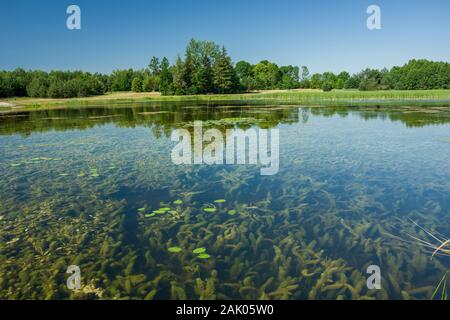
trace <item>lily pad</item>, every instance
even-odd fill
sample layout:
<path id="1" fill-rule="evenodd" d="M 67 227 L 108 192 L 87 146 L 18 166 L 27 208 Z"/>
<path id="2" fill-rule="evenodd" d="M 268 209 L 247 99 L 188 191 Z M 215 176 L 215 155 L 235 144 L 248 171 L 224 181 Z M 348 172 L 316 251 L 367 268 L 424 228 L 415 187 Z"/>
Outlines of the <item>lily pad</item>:
<path id="1" fill-rule="evenodd" d="M 216 208 L 204 208 L 203 210 L 206 212 L 211 212 L 209 213 L 214 212 L 216 211 Z"/>
<path id="2" fill-rule="evenodd" d="M 150 217 L 154 217 L 155 215 L 155 213 L 151 213 L 153 214 L 145 214 L 145 217 L 149 218 Z"/>
<path id="3" fill-rule="evenodd" d="M 168 248 L 168 251 L 172 253 L 177 253 L 182 252 L 182 248 L 178 247 L 174 246 L 176 247 L 172 247 Z"/>
<path id="4" fill-rule="evenodd" d="M 136 211 L 141 212 L 143 212 L 147 209 L 144 207 L 140 208 Z"/>
<path id="5" fill-rule="evenodd" d="M 176 200 L 173 202 L 175 205 L 179 205 L 183 204 L 183 201 L 182 200 Z"/>
<path id="6" fill-rule="evenodd" d="M 224 199 L 217 199 L 219 200 L 215 200 L 214 203 L 219 203 L 217 204 L 224 203 L 227 201 Z"/>
<path id="7" fill-rule="evenodd" d="M 193 251 L 194 254 L 201 254 L 206 252 L 206 248 L 202 247 L 200 248 L 198 248 L 194 250 Z"/>
<path id="8" fill-rule="evenodd" d="M 170 210 L 170 208 L 168 207 L 163 207 L 157 210 L 160 211 L 166 212 Z"/>
<path id="9" fill-rule="evenodd" d="M 229 209 L 228 214 L 232 216 L 238 213 L 237 212 L 236 210 L 230 210 Z"/>
<path id="10" fill-rule="evenodd" d="M 209 254 L 203 253 L 201 255 L 200 253 L 197 257 L 201 259 L 209 259 L 211 256 Z"/>

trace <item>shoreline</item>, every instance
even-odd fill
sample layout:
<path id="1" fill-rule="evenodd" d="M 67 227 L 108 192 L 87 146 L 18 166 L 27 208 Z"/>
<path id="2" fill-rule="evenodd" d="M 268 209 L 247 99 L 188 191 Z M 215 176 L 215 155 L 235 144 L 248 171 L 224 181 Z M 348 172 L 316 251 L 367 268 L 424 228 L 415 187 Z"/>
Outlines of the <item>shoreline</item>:
<path id="1" fill-rule="evenodd" d="M 220 95 L 163 96 L 155 92 L 144 93 L 124 92 L 116 92 L 98 96 L 62 99 L 40 98 L 12 98 L 0 99 L 0 113 L 49 109 L 65 107 L 81 107 L 95 104 L 140 103 L 196 102 L 201 103 L 218 103 L 225 102 L 267 104 L 304 104 L 314 106 L 324 105 L 329 106 L 377 106 L 422 105 L 437 105 L 450 106 L 450 90 L 443 90 L 375 91 L 335 90 L 329 92 L 324 92 L 320 90 L 301 89 L 299 90 L 273 90 L 247 93 Z"/>

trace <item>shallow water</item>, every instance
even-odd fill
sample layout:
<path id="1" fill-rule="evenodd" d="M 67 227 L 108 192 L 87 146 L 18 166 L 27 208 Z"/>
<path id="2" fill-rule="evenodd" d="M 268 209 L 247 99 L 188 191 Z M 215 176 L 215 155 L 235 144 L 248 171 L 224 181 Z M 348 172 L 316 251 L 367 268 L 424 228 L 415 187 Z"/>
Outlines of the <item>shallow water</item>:
<path id="1" fill-rule="evenodd" d="M 414 223 L 442 237 L 450 237 L 450 108 L 435 106 L 420 110 L 415 107 L 369 108 L 312 108 L 296 106 L 263 106 L 166 104 L 162 105 L 135 104 L 108 108 L 102 106 L 0 114 L 0 298 L 63 299 L 129 298 L 138 299 L 429 299 L 449 265 L 447 256 L 430 259 L 432 250 L 426 250 L 408 235 L 437 243 Z M 175 143 L 170 140 L 170 133 L 177 128 L 188 128 L 194 120 L 207 121 L 208 126 L 224 131 L 228 128 L 278 128 L 280 133 L 280 169 L 275 176 L 261 176 L 259 165 L 173 165 L 170 156 Z M 76 293 L 66 287 L 68 265 L 78 265 L 81 269 L 82 289 Z M 366 285 L 368 265 L 379 265 L 381 272 L 381 290 L 369 290 Z M 170 209 L 152 215 L 153 211 L 165 207 Z"/>

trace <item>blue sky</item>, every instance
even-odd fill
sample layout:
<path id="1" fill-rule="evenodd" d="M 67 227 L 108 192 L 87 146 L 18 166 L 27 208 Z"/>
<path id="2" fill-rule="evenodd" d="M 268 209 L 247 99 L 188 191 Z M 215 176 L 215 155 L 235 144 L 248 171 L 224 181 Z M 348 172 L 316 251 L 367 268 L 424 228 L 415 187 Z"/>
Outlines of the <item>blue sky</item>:
<path id="1" fill-rule="evenodd" d="M 234 61 L 245 60 L 255 63 L 265 58 L 280 64 L 307 65 L 311 72 L 338 71 L 345 70 L 356 72 L 366 67 L 389 67 L 402 64 L 413 58 L 424 58 L 450 62 L 450 1 L 446 0 L 222 0 L 166 0 L 162 1 L 146 0 L 38 0 L 1 0 L 0 5 L 0 68 L 9 70 L 18 67 L 49 70 L 54 69 L 80 69 L 90 71 L 108 72 L 120 68 L 142 68 L 146 66 L 151 56 L 166 56 L 172 61 L 183 51 L 189 39 L 212 40 L 226 47 Z M 82 30 L 70 31 L 66 28 L 66 8 L 71 4 L 79 5 L 82 11 Z M 372 4 L 380 5 L 382 15 L 382 30 L 371 31 L 366 28 L 367 7 Z"/>

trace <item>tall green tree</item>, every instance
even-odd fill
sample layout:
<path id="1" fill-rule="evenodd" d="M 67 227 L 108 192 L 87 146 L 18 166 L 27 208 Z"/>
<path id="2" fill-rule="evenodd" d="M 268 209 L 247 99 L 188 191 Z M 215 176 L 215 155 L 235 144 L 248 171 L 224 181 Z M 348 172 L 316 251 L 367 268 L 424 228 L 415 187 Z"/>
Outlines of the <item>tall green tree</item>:
<path id="1" fill-rule="evenodd" d="M 234 91 L 236 87 L 236 82 L 237 78 L 232 64 L 231 58 L 227 54 L 225 47 L 223 47 L 221 53 L 217 58 L 214 65 L 213 70 L 213 80 L 214 86 L 218 93 L 230 93 Z"/>

